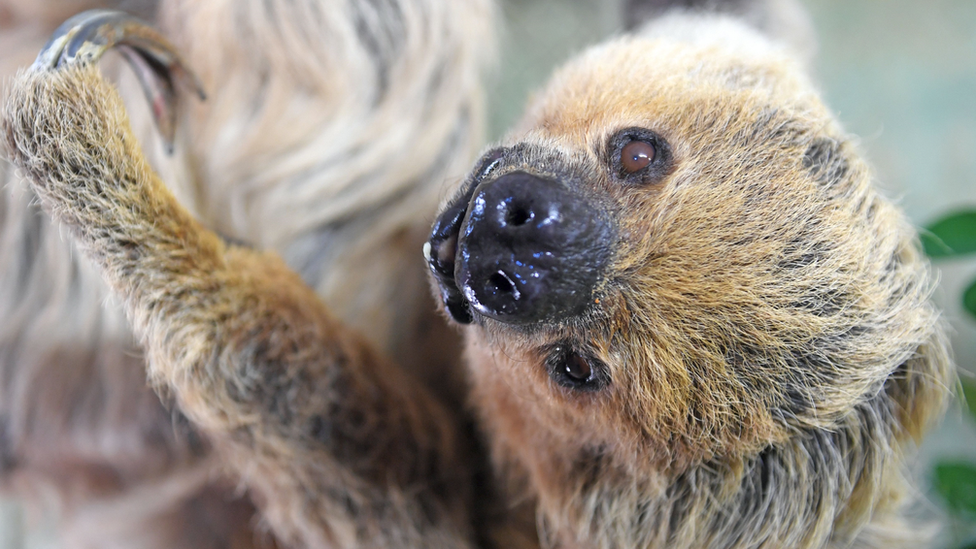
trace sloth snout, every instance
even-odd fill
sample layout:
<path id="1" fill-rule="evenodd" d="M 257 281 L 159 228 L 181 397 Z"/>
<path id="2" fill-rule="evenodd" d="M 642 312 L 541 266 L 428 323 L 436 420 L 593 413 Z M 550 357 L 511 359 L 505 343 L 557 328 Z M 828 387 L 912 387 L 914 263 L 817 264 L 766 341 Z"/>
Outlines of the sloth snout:
<path id="1" fill-rule="evenodd" d="M 590 304 L 607 262 L 611 228 L 596 209 L 581 195 L 555 180 L 519 171 L 482 184 L 473 194 L 458 242 L 455 278 L 461 292 L 474 310 L 498 321 L 516 324 L 557 322 L 582 313 Z"/>

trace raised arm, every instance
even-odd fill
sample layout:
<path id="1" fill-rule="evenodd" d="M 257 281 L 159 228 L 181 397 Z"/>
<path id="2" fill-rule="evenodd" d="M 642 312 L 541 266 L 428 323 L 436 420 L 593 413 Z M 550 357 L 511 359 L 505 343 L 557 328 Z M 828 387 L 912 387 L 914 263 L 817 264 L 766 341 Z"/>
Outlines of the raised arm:
<path id="1" fill-rule="evenodd" d="M 470 539 L 470 475 L 456 423 L 420 384 L 373 353 L 363 341 L 331 317 L 315 294 L 274 255 L 226 245 L 213 233 L 205 229 L 180 206 L 146 162 L 130 129 L 119 95 L 100 75 L 95 64 L 103 51 L 120 44 L 146 86 L 161 128 L 167 133 L 180 81 L 193 85 L 192 78 L 162 38 L 116 13 L 102 12 L 63 26 L 32 68 L 12 82 L 2 121 L 2 138 L 12 162 L 29 178 L 45 209 L 66 226 L 121 300 L 147 350 L 150 376 L 160 390 L 171 392 L 182 410 L 210 436 L 229 466 L 256 495 L 273 533 L 287 545 L 347 547 L 458 547 Z"/>

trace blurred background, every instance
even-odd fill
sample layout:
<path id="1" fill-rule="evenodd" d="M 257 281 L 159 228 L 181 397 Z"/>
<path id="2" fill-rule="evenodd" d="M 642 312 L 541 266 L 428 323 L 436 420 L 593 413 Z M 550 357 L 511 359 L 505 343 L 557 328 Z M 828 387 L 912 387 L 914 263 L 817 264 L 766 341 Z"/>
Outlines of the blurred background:
<path id="1" fill-rule="evenodd" d="M 917 225 L 925 226 L 947 213 L 976 207 L 976 2 L 969 0 L 888 1 L 803 0 L 812 16 L 819 47 L 813 70 L 827 102 L 849 132 L 860 136 L 862 148 L 876 167 L 879 185 L 898 201 Z M 505 0 L 501 2 L 504 27 L 500 40 L 500 58 L 488 92 L 491 116 L 489 138 L 496 139 L 517 119 L 528 95 L 543 84 L 553 67 L 587 46 L 621 31 L 619 0 Z M 960 497 L 970 502 L 947 512 L 944 497 L 935 489 L 938 463 L 976 464 L 976 422 L 957 401 L 939 430 L 925 440 L 917 470 L 929 503 L 917 512 L 947 516 L 948 526 L 937 547 L 947 548 L 967 547 L 976 540 L 976 515 L 970 514 L 976 504 L 976 492 L 964 492 Z M 937 296 L 953 329 L 952 340 L 962 379 L 976 382 L 976 318 L 962 308 L 962 295 L 976 276 L 976 256 L 938 260 L 941 282 Z M 56 547 L 55 542 L 43 517 L 28 525 L 23 512 L 15 502 L 0 500 L 0 549 Z M 968 477 L 948 477 L 958 488 Z"/>

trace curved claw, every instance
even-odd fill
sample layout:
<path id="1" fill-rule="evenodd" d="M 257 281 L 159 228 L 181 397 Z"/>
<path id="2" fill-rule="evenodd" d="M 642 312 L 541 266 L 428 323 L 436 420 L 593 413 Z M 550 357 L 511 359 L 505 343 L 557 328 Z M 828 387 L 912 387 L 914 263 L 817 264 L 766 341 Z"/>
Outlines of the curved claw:
<path id="1" fill-rule="evenodd" d="M 106 51 L 115 48 L 123 55 L 133 69 L 150 104 L 154 119 L 168 152 L 172 152 L 176 121 L 177 84 L 195 94 L 202 100 L 206 98 L 201 82 L 185 63 L 174 47 L 155 29 L 138 19 L 123 12 L 112 10 L 91 10 L 78 14 L 61 24 L 41 51 L 33 65 L 32 70 L 56 70 L 63 67 L 97 63 Z"/>

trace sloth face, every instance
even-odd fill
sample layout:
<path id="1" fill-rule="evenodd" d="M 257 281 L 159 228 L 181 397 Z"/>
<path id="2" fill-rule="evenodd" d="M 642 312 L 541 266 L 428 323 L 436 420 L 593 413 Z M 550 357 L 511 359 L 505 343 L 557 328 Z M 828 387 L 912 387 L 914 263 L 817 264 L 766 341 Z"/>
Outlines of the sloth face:
<path id="1" fill-rule="evenodd" d="M 425 251 L 443 306 L 466 331 L 476 404 L 504 447 L 539 476 L 558 475 L 554 463 L 576 468 L 585 456 L 600 455 L 621 466 L 676 470 L 717 457 L 756 452 L 803 429 L 829 427 L 878 390 L 930 335 L 935 313 L 925 302 L 930 285 L 909 226 L 899 213 L 869 186 L 869 173 L 795 65 L 771 49 L 739 53 L 666 41 L 628 38 L 589 51 L 557 74 L 513 134 L 485 155 L 437 219 Z"/>

